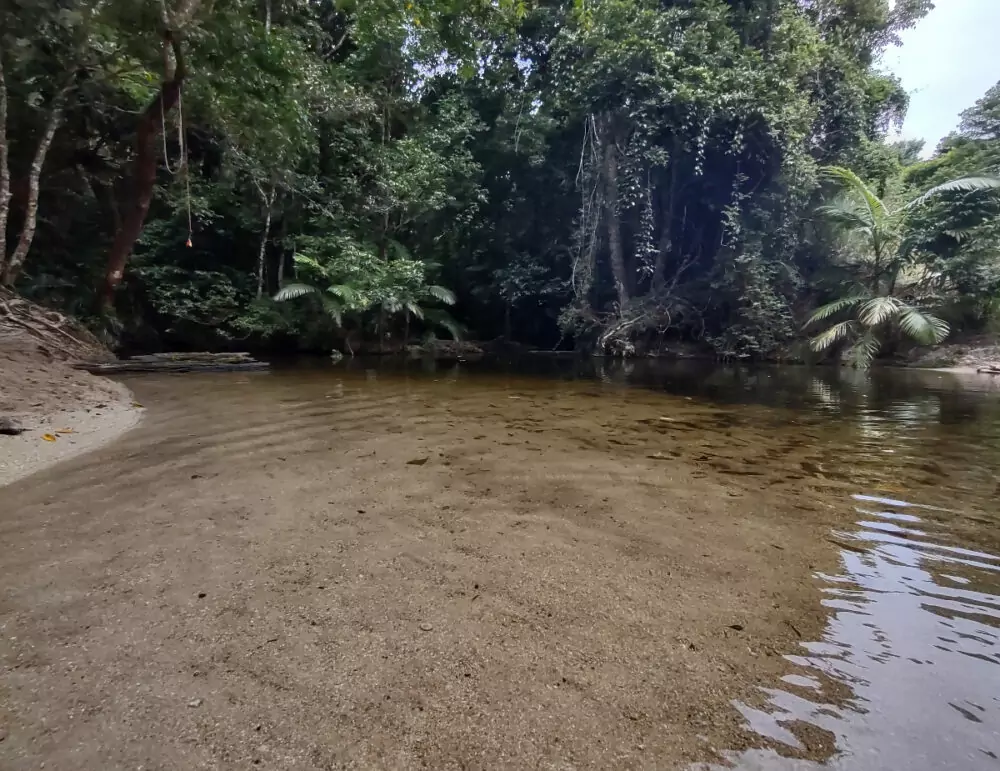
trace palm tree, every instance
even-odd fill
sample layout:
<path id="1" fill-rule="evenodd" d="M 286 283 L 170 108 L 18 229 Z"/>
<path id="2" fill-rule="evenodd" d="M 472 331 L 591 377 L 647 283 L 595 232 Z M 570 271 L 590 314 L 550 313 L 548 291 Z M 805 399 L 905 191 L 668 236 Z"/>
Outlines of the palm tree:
<path id="1" fill-rule="evenodd" d="M 305 268 L 314 276 L 330 282 L 325 288 L 309 283 L 287 283 L 274 297 L 274 301 L 283 302 L 306 296 L 318 297 L 321 308 L 338 326 L 342 326 L 345 313 L 360 313 L 377 307 L 377 330 L 381 341 L 385 317 L 403 313 L 405 327 L 404 340 L 408 340 L 410 319 L 413 317 L 445 329 L 457 340 L 461 335 L 461 327 L 447 312 L 440 308 L 426 307 L 427 303 L 455 304 L 455 294 L 443 286 L 425 284 L 408 273 L 401 277 L 381 276 L 369 286 L 361 287 L 337 282 L 334 272 L 312 258 L 304 255 L 296 255 L 296 263 Z"/>
<path id="2" fill-rule="evenodd" d="M 443 309 L 425 307 L 428 302 L 437 302 L 450 306 L 455 304 L 456 298 L 452 291 L 441 285 L 398 286 L 389 289 L 377 303 L 379 310 L 379 328 L 380 346 L 384 317 L 402 314 L 404 319 L 404 330 L 403 339 L 404 345 L 408 343 L 411 317 L 446 329 L 456 341 L 461 337 L 461 328 L 457 321 Z"/>
<path id="3" fill-rule="evenodd" d="M 855 366 L 866 367 L 870 365 L 887 335 L 896 330 L 921 344 L 934 344 L 942 341 L 949 332 L 947 323 L 926 310 L 922 301 L 905 301 L 896 295 L 904 287 L 914 288 L 924 272 L 913 260 L 916 247 L 908 226 L 910 211 L 941 193 L 1000 189 L 1000 177 L 970 177 L 954 180 L 932 188 L 908 203 L 894 208 L 878 196 L 852 170 L 833 166 L 824 168 L 824 174 L 844 186 L 844 192 L 831 203 L 819 207 L 818 213 L 842 229 L 845 236 L 845 256 L 859 273 L 859 284 L 850 294 L 817 309 L 806 322 L 807 327 L 845 315 L 850 317 L 834 323 L 811 339 L 811 347 L 816 351 L 823 351 L 843 342 L 850 343 L 850 358 Z"/>

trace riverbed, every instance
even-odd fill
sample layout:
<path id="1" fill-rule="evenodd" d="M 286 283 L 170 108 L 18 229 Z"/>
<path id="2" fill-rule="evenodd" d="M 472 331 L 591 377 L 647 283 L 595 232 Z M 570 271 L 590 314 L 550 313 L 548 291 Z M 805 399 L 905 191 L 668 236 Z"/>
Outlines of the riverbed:
<path id="1" fill-rule="evenodd" d="M 0 737 L 0 767 L 45 768 L 686 768 L 728 762 L 744 768 L 997 768 L 1000 751 L 1000 510 L 1000 399 L 991 381 L 932 373 L 861 373 L 793 368 L 766 370 L 539 358 L 516 366 L 402 362 L 297 363 L 265 373 L 135 377 L 123 380 L 147 409 L 142 424 L 118 441 L 0 490 Z"/>

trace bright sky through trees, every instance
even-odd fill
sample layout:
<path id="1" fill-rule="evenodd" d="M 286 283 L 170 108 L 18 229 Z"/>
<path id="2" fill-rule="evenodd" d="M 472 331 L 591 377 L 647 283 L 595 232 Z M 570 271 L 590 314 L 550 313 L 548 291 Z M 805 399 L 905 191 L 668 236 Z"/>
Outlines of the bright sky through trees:
<path id="1" fill-rule="evenodd" d="M 904 138 L 921 138 L 925 140 L 924 156 L 930 155 L 940 139 L 957 127 L 960 112 L 970 106 L 1000 79 L 1000 0 L 937 0 L 935 9 L 915 27 L 902 34 L 903 46 L 887 51 L 883 59 L 885 66 L 899 76 L 911 99 L 908 113 L 901 133 Z"/>

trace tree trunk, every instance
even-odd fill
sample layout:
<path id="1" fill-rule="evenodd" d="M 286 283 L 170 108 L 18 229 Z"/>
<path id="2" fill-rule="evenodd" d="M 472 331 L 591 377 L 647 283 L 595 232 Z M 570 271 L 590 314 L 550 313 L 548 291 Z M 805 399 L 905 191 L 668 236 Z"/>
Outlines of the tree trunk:
<path id="1" fill-rule="evenodd" d="M 604 158 L 605 194 L 605 215 L 612 271 L 616 286 L 620 314 L 628 302 L 629 296 L 619 218 L 618 171 L 618 155 L 615 135 L 609 131 L 606 141 Z"/>
<path id="2" fill-rule="evenodd" d="M 21 272 L 36 231 L 40 178 L 45 159 L 56 132 L 62 120 L 66 99 L 77 74 L 73 71 L 53 100 L 44 132 L 40 140 L 30 168 L 29 179 L 29 191 L 21 234 L 17 245 L 4 266 L 0 282 L 5 286 L 12 286 Z"/>
<path id="3" fill-rule="evenodd" d="M 657 254 L 654 264 L 652 283 L 654 289 L 661 289 L 665 282 L 664 270 L 667 257 L 673 247 L 673 223 L 678 175 L 677 168 L 680 143 L 675 136 L 673 144 L 673 151 L 670 157 L 669 164 L 670 179 L 666 205 L 663 211 L 663 218 Z"/>
<path id="4" fill-rule="evenodd" d="M 261 238 L 257 266 L 257 291 L 256 296 L 258 300 L 262 298 L 264 289 L 266 247 L 270 233 L 272 217 L 272 208 L 275 197 L 275 189 L 272 185 L 270 192 L 266 194 L 261 186 L 258 183 L 257 187 L 265 206 L 266 213 L 265 218 L 265 226 Z"/>
<path id="5" fill-rule="evenodd" d="M 7 109 L 8 105 L 6 84 L 2 58 L 3 51 L 0 49 L 0 274 L 3 273 L 6 263 L 6 231 L 11 195 L 9 166 L 8 162 L 9 150 L 6 131 L 7 123 Z"/>
<path id="6" fill-rule="evenodd" d="M 101 304 L 104 309 L 111 307 L 115 290 L 121 281 L 127 262 L 135 243 L 141 234 L 154 192 L 157 173 L 157 157 L 155 141 L 159 134 L 165 117 L 178 102 L 186 74 L 186 70 L 180 45 L 174 34 L 168 31 L 164 35 L 164 45 L 169 44 L 173 51 L 175 62 L 173 74 L 161 84 L 160 92 L 147 107 L 139 119 L 136 138 L 136 156 L 133 167 L 133 203 L 117 233 L 110 252 L 101 294 Z"/>

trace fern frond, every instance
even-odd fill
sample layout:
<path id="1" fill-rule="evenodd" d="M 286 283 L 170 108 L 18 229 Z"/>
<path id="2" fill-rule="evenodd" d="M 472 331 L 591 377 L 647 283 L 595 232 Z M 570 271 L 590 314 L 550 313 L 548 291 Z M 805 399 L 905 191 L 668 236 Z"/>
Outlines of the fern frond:
<path id="1" fill-rule="evenodd" d="M 339 298 L 349 305 L 356 303 L 360 294 L 355 288 L 345 284 L 333 284 L 327 287 L 327 292 Z"/>
<path id="2" fill-rule="evenodd" d="M 273 300 L 280 302 L 291 300 L 308 294 L 319 293 L 319 289 L 313 286 L 299 283 L 286 285 L 275 294 Z"/>
<path id="3" fill-rule="evenodd" d="M 334 322 L 338 326 L 342 325 L 343 306 L 336 300 L 328 296 L 323 295 L 321 300 L 323 309 L 326 313 Z"/>
<path id="4" fill-rule="evenodd" d="M 300 253 L 296 253 L 293 257 L 293 261 L 298 266 L 309 268 L 315 270 L 321 274 L 325 274 L 325 269 L 317 260 L 307 255 Z"/>
<path id="5" fill-rule="evenodd" d="M 425 319 L 430 322 L 447 330 L 455 340 L 461 340 L 464 331 L 461 325 L 447 312 L 439 309 L 425 309 Z"/>
<path id="6" fill-rule="evenodd" d="M 424 311 L 417 303 L 413 302 L 406 302 L 405 305 L 405 309 L 412 315 L 416 318 L 422 320 L 424 317 Z"/>
<path id="7" fill-rule="evenodd" d="M 454 305 L 456 301 L 456 296 L 451 290 L 445 287 L 437 285 L 429 285 L 425 287 L 426 293 L 431 297 L 447 305 Z"/>

